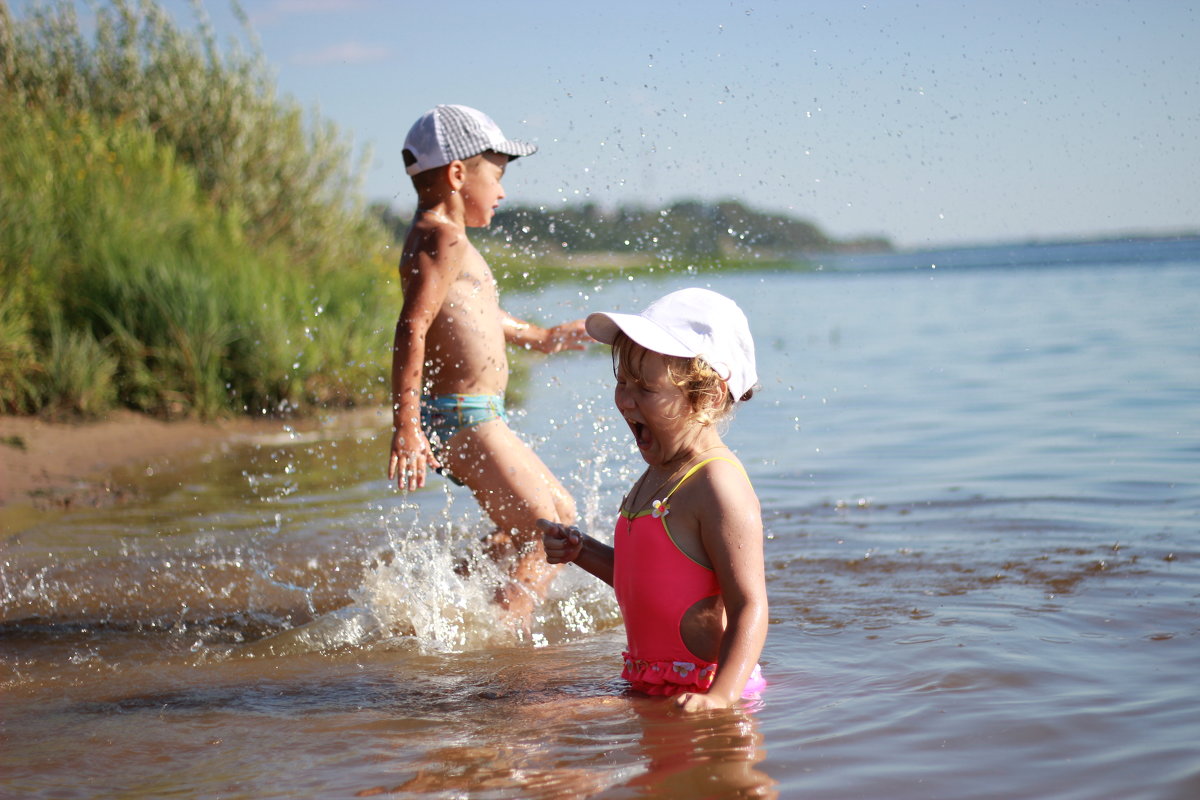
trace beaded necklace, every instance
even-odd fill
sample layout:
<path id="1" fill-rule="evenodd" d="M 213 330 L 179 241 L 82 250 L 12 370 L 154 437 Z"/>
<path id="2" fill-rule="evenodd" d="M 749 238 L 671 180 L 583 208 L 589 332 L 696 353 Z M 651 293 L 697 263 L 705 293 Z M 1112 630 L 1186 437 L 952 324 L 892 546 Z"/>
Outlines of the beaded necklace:
<path id="1" fill-rule="evenodd" d="M 686 474 L 687 470 L 698 464 L 705 453 L 724 447 L 723 444 L 707 448 L 697 453 L 685 464 L 675 470 L 650 493 L 649 497 L 652 504 L 661 504 L 662 500 L 654 500 L 655 496 L 682 473 Z M 634 516 L 637 509 L 631 508 L 629 502 L 630 497 L 636 498 L 641 492 L 641 488 L 649 472 L 649 468 L 643 474 L 630 492 L 626 494 L 622 501 L 621 507 L 626 511 L 627 530 L 631 530 Z M 659 510 L 656 505 L 655 510 Z"/>

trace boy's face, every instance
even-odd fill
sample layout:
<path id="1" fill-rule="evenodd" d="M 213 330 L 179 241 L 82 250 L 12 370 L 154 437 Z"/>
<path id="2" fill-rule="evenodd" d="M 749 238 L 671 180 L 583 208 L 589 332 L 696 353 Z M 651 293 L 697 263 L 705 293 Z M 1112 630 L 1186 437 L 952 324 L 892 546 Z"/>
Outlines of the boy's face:
<path id="1" fill-rule="evenodd" d="M 500 200 L 504 198 L 505 194 L 501 182 L 510 157 L 492 152 L 487 152 L 466 161 L 466 173 L 461 192 L 465 207 L 465 224 L 470 227 L 485 227 L 489 225 Z"/>

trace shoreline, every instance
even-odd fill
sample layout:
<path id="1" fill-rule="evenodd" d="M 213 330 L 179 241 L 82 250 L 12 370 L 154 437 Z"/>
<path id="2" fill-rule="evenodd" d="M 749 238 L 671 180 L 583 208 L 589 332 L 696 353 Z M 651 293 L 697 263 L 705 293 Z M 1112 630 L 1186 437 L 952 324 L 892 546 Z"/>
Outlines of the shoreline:
<path id="1" fill-rule="evenodd" d="M 307 430 L 372 424 L 376 416 L 380 424 L 386 424 L 382 409 L 348 409 L 301 418 L 236 418 L 207 422 L 192 420 L 165 421 L 132 411 L 115 411 L 100 420 L 81 422 L 49 422 L 36 417 L 0 416 L 0 513 L 26 509 L 37 511 L 64 511 L 111 506 L 134 499 L 137 490 L 116 480 L 115 474 L 120 470 L 169 467 L 171 462 L 222 446 L 278 436 L 284 429 Z"/>

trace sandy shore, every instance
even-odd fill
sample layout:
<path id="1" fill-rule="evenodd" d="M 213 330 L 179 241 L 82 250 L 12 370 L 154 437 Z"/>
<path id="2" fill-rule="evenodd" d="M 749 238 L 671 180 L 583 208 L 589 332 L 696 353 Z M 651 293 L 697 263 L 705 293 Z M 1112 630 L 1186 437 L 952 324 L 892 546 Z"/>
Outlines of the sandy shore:
<path id="1" fill-rule="evenodd" d="M 117 411 L 100 421 L 81 423 L 51 423 L 36 418 L 0 416 L 0 508 L 26 506 L 44 510 L 97 507 L 122 502 L 130 497 L 130 489 L 113 481 L 114 470 L 168 464 L 171 459 L 190 456 L 198 451 L 227 442 L 280 434 L 285 424 L 304 429 L 347 423 L 370 424 L 370 416 L 384 417 L 378 410 L 361 410 L 329 418 L 287 422 L 276 419 L 259 420 L 244 418 L 215 422 L 181 421 L 167 422 L 127 411 Z"/>

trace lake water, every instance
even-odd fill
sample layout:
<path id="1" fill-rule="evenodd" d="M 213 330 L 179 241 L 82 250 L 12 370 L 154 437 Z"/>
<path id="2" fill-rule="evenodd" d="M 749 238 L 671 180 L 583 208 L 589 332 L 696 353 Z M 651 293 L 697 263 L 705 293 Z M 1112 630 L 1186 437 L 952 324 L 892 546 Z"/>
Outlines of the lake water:
<path id="1" fill-rule="evenodd" d="M 744 459 L 763 502 L 771 624 L 762 663 L 770 687 L 751 708 L 686 718 L 620 692 L 620 617 L 608 590 L 578 571 L 563 572 L 527 641 L 496 629 L 487 571 L 472 543 L 486 528 L 469 495 L 438 480 L 406 497 L 383 480 L 387 423 L 325 436 L 280 428 L 278 436 L 136 478 L 141 499 L 120 507 L 45 518 L 3 537 L 0 586 L 0 796 L 30 798 L 315 798 L 372 796 L 469 798 L 1100 798 L 1186 800 L 1200 795 L 1200 248 L 1195 242 L 1079 248 L 1071 258 L 1043 247 L 986 248 L 957 263 L 946 252 L 824 262 L 821 272 L 680 276 L 656 282 L 614 280 L 507 298 L 512 312 L 551 322 L 599 309 L 635 310 L 682 284 L 708 285 L 740 301 L 757 337 L 762 391 L 740 410 L 726 437 Z M 605 538 L 621 494 L 642 466 L 611 409 L 610 363 L 602 351 L 533 361 L 515 423 L 575 493 L 587 529 Z M 454 572 L 459 560 L 475 563 L 470 579 Z"/>

